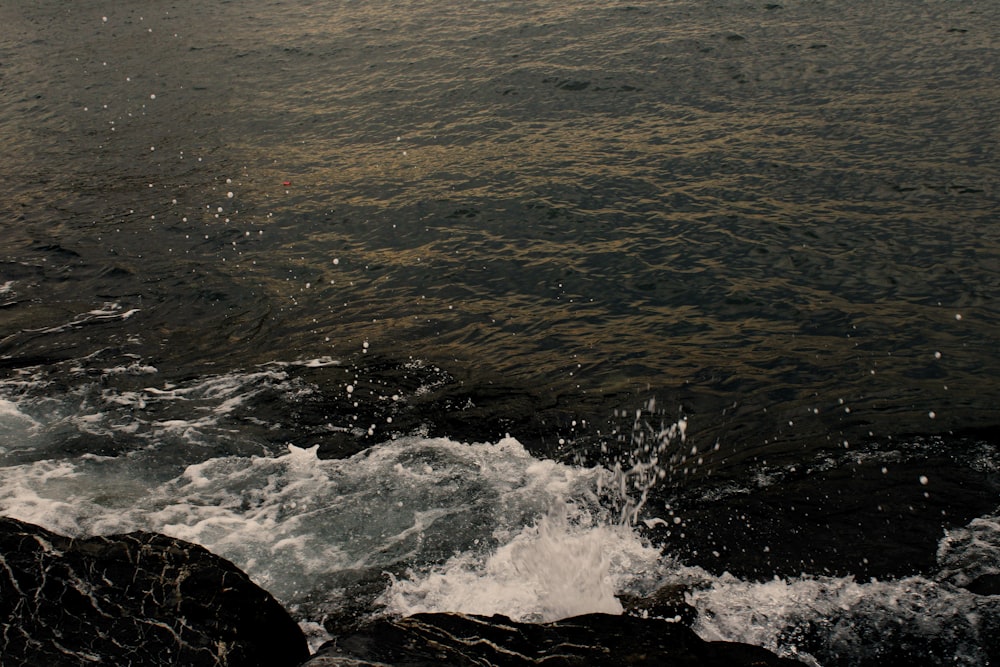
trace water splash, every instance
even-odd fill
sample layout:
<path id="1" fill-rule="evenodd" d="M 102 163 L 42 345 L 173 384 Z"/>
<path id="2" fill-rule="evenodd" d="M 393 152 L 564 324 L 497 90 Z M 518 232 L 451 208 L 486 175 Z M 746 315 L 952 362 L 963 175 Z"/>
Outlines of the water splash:
<path id="1" fill-rule="evenodd" d="M 857 582 L 851 577 L 802 577 L 761 582 L 746 582 L 728 575 L 707 580 L 689 598 L 700 613 L 693 629 L 706 640 L 739 641 L 758 645 L 813 666 L 870 665 L 894 663 L 920 656 L 919 664 L 976 666 L 992 663 L 990 653 L 996 650 L 996 617 L 1000 603 L 995 597 L 978 596 L 964 590 L 941 585 L 919 576 L 890 581 Z"/>
<path id="2" fill-rule="evenodd" d="M 381 600 L 388 612 L 404 616 L 420 612 L 449 611 L 488 615 L 502 614 L 519 621 L 546 622 L 586 613 L 622 614 L 622 606 L 615 594 L 628 589 L 648 589 L 648 581 L 662 581 L 676 565 L 634 530 L 651 491 L 657 484 L 686 474 L 692 465 L 701 464 L 696 448 L 686 448 L 687 419 L 652 427 L 650 417 L 656 413 L 653 399 L 635 413 L 630 437 L 620 453 L 612 458 L 612 466 L 585 469 L 593 491 L 575 495 L 560 493 L 546 511 L 529 524 L 498 539 L 499 546 L 490 552 L 463 552 L 432 568 L 410 568 L 405 579 L 395 578 Z"/>
<path id="3" fill-rule="evenodd" d="M 660 552 L 640 542 L 632 532 L 621 526 L 594 524 L 589 513 L 567 503 L 558 503 L 533 525 L 525 527 L 509 541 L 485 557 L 469 552 L 457 555 L 422 576 L 411 571 L 408 579 L 394 579 L 382 600 L 390 613 L 402 615 L 435 611 L 455 611 L 485 615 L 502 614 L 519 621 L 546 622 L 586 613 L 622 614 L 622 605 L 615 596 L 616 590 L 638 570 L 657 566 Z"/>
<path id="4" fill-rule="evenodd" d="M 659 484 L 674 482 L 676 477 L 688 475 L 693 468 L 704 463 L 697 446 L 687 447 L 687 419 L 683 417 L 672 423 L 661 422 L 655 426 L 651 420 L 657 413 L 654 399 L 650 399 L 643 408 L 635 411 L 630 435 L 626 445 L 611 457 L 611 468 L 602 471 L 598 478 L 598 493 L 603 494 L 616 510 L 616 522 L 621 526 L 635 526 L 653 488 Z M 609 454 L 609 445 L 603 445 L 602 453 Z"/>

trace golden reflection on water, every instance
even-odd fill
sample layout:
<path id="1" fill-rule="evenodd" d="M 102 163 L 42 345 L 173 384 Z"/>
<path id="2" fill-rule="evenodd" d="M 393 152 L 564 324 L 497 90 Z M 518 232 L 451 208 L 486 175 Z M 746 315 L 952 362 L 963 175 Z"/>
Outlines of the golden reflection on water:
<path id="1" fill-rule="evenodd" d="M 882 2 L 841 7 L 809 4 L 709 8 L 698 2 L 579 4 L 434 1 L 404 3 L 270 2 L 120 8 L 103 27 L 73 8 L 48 39 L 27 44 L 11 70 L 19 82 L 52 79 L 34 98 L 25 83 L 2 127 L 16 139 L 3 149 L 4 199 L 25 212 L 6 243 L 46 256 L 59 253 L 43 240 L 57 236 L 76 257 L 38 275 L 96 276 L 94 292 L 124 298 L 140 294 L 161 309 L 155 330 L 205 332 L 190 348 L 214 349 L 214 333 L 259 355 L 355 354 L 365 339 L 380 353 L 451 361 L 558 391 L 633 392 L 694 385 L 735 400 L 789 386 L 798 401 L 831 404 L 838 393 L 880 397 L 896 392 L 914 413 L 945 396 L 942 381 L 922 364 L 937 348 L 955 351 L 950 371 L 965 382 L 1000 371 L 994 351 L 1000 246 L 996 224 L 998 84 L 993 76 L 990 28 L 997 14 L 975 4 Z M 44 111 L 30 127 L 44 152 L 32 158 L 18 138 L 32 109 Z M 59 30 L 88 43 L 89 54 L 64 53 Z M 34 15 L 9 17 L 19 36 Z M 15 188 L 22 171 L 38 175 L 31 187 Z M 956 326 L 955 310 L 977 311 Z"/>

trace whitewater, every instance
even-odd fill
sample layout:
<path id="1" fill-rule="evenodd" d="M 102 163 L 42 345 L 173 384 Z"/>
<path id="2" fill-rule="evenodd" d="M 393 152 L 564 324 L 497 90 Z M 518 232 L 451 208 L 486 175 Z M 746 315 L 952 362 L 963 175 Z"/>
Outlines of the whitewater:
<path id="1" fill-rule="evenodd" d="M 0 2 L 0 339 L 0 513 L 74 537 L 147 530 L 194 542 L 233 562 L 288 609 L 316 648 L 337 629 L 433 610 L 499 615 L 534 623 L 590 612 L 626 613 L 627 599 L 671 588 L 698 612 L 692 628 L 703 638 L 748 642 L 820 667 L 908 662 L 983 665 L 1000 656 L 1000 462 L 997 408 L 1000 403 L 1000 190 L 995 3 L 897 0 L 594 2 L 248 0 L 238 3 L 128 1 L 79 5 Z"/>

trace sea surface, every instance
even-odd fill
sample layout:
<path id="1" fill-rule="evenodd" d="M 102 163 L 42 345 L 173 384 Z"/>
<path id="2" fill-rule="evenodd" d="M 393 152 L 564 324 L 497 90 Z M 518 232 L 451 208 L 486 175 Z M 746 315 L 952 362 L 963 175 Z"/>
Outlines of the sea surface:
<path id="1" fill-rule="evenodd" d="M 457 610 L 539 622 L 591 611 L 622 612 L 617 594 L 647 594 L 664 585 L 685 585 L 701 637 L 752 642 L 811 665 L 988 664 L 1000 657 L 1000 4 L 985 0 L 218 0 L 0 0 L 0 512 L 75 536 L 150 529 L 196 542 L 236 563 L 287 606 L 317 646 L 335 629 L 378 615 Z"/>

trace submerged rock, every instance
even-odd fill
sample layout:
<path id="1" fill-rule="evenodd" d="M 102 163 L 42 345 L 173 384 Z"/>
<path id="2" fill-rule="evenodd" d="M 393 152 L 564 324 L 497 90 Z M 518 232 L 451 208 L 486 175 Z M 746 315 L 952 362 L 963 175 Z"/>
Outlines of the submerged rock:
<path id="1" fill-rule="evenodd" d="M 0 623 L 3 639 L 3 665 L 138 665 L 149 667 L 158 665 L 276 667 L 297 665 L 309 656 L 302 630 L 270 594 L 257 586 L 233 564 L 196 545 L 154 533 L 142 532 L 74 540 L 14 519 L 0 517 Z"/>
<path id="2" fill-rule="evenodd" d="M 651 595 L 643 597 L 623 594 L 618 596 L 626 614 L 635 616 L 659 618 L 681 623 L 690 627 L 697 618 L 697 610 L 686 602 L 685 595 L 688 591 L 686 586 L 674 584 L 669 584 L 663 586 Z"/>
<path id="3" fill-rule="evenodd" d="M 514 622 L 503 616 L 486 617 L 454 614 L 419 614 L 410 617 L 375 621 L 325 644 L 302 667 L 421 667 L 491 665 L 509 667 L 543 664 L 550 667 L 576 665 L 598 666 L 641 665 L 664 667 L 678 666 L 705 667 L 760 667 L 801 665 L 796 661 L 780 658 L 762 648 L 745 644 L 704 641 L 683 624 L 623 615 L 590 614 L 544 624 Z"/>

